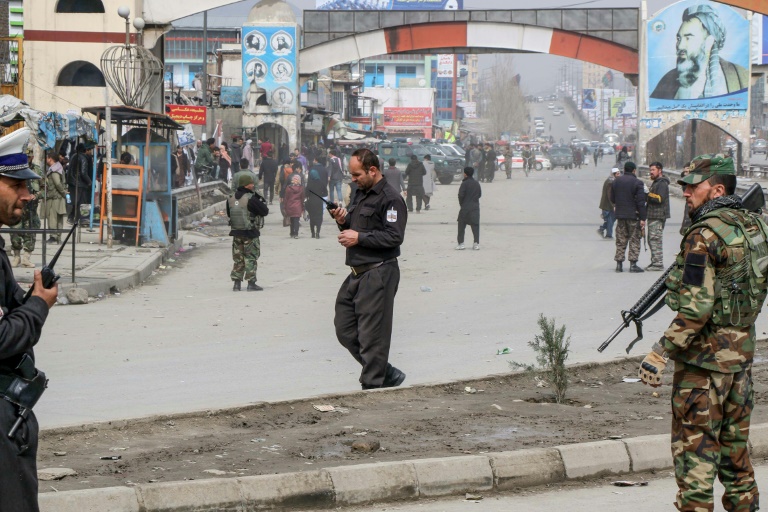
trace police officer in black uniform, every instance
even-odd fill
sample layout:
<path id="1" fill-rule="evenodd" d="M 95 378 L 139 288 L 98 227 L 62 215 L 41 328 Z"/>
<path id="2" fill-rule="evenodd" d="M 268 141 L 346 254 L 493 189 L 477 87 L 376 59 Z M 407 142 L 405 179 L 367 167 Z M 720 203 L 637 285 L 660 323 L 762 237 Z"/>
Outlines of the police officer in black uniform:
<path id="1" fill-rule="evenodd" d="M 58 292 L 57 284 L 48 289 L 43 287 L 39 269 L 34 271 L 34 289 L 30 298 L 22 304 L 24 292 L 14 279 L 9 259 L 4 249 L 5 241 L 0 237 L 0 396 L 0 461 L 0 511 L 38 512 L 36 456 L 38 441 L 38 425 L 34 413 L 22 406 L 32 397 L 35 402 L 45 387 L 45 375 L 35 370 L 33 347 L 38 341 L 50 308 L 55 304 Z M 41 178 L 29 168 L 24 150 L 30 131 L 24 128 L 0 139 L 0 225 L 13 225 L 20 221 L 24 207 L 32 198 L 25 180 Z M 20 422 L 9 439 L 9 434 L 20 418 Z"/>
<path id="2" fill-rule="evenodd" d="M 331 212 L 340 229 L 339 243 L 346 248 L 346 265 L 350 266 L 351 272 L 342 285 L 336 298 L 334 323 L 338 340 L 362 366 L 360 381 L 363 389 L 399 386 L 406 379 L 404 373 L 388 363 L 392 329 L 394 299 L 398 288 L 400 273 L 397 260 L 404 237 L 407 218 L 407 208 L 404 200 L 387 182 L 381 173 L 377 156 L 367 148 L 354 151 L 350 159 L 349 171 L 357 190 L 349 208 L 339 207 Z"/>

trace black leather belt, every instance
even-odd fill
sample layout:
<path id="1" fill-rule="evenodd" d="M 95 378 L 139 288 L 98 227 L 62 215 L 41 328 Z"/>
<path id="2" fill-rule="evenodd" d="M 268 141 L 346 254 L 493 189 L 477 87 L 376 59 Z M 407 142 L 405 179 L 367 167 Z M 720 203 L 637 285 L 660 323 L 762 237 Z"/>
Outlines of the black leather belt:
<path id="1" fill-rule="evenodd" d="M 364 265 L 356 266 L 350 266 L 351 271 L 354 276 L 358 276 L 372 269 L 380 267 L 380 266 L 397 260 L 397 258 L 393 258 L 379 262 Z"/>

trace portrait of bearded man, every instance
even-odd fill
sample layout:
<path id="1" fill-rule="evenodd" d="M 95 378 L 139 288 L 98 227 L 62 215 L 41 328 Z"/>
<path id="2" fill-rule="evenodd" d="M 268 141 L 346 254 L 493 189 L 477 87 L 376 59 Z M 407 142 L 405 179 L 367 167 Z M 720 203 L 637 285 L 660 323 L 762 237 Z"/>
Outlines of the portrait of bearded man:
<path id="1" fill-rule="evenodd" d="M 658 83 L 650 97 L 658 99 L 673 99 L 686 100 L 722 96 L 748 88 L 749 73 L 744 67 L 721 58 L 720 53 L 726 43 L 726 29 L 720 17 L 710 5 L 700 4 L 686 9 L 682 16 L 682 22 L 676 36 L 676 53 L 677 61 L 676 68 L 666 73 Z"/>

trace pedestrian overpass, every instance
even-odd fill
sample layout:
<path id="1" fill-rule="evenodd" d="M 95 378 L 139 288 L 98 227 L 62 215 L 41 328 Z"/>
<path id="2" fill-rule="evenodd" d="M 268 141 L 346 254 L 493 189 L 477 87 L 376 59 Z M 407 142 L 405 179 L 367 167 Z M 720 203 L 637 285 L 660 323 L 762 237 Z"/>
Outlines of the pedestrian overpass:
<path id="1" fill-rule="evenodd" d="M 303 25 L 304 39 L 299 58 L 299 72 L 306 75 L 339 64 L 384 54 L 401 53 L 480 53 L 523 52 L 546 53 L 572 58 L 605 66 L 631 76 L 638 75 L 639 10 L 634 8 L 598 9 L 484 10 L 460 11 L 304 11 Z"/>

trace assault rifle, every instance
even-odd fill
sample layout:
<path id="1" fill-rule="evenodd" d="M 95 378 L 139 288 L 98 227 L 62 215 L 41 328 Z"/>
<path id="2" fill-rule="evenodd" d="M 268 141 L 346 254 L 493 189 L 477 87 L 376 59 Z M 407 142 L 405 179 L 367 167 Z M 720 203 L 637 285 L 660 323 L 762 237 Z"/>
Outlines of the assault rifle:
<path id="1" fill-rule="evenodd" d="M 598 351 L 603 352 L 608 346 L 624 329 L 629 327 L 632 322 L 636 324 L 637 336 L 628 346 L 625 352 L 629 353 L 635 344 L 643 338 L 642 322 L 660 310 L 664 305 L 663 297 L 666 291 L 665 282 L 669 274 L 676 265 L 671 265 L 651 287 L 640 298 L 630 309 L 621 311 L 622 320 L 621 324 L 604 343 L 599 346 Z M 762 187 L 758 183 L 754 183 L 741 198 L 743 208 L 758 214 L 765 205 L 765 198 Z"/>
<path id="2" fill-rule="evenodd" d="M 74 222 L 72 227 L 56 253 L 49 263 L 41 269 L 41 277 L 44 288 L 49 289 L 62 277 L 54 272 L 54 267 L 69 239 L 79 224 L 79 216 Z M 34 285 L 27 291 L 21 303 L 26 303 L 31 296 L 34 289 Z"/>

